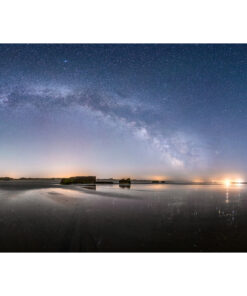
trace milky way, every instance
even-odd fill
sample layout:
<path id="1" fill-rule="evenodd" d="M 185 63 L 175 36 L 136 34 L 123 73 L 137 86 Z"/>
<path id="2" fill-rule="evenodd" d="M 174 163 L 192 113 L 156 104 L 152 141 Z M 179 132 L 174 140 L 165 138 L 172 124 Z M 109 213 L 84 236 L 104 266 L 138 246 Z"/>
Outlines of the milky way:
<path id="1" fill-rule="evenodd" d="M 1 163 L 0 175 L 25 176 L 61 176 L 73 174 L 95 174 L 101 177 L 115 177 L 128 176 L 145 178 L 156 176 L 190 178 L 200 177 L 207 178 L 231 174 L 246 176 L 247 171 L 244 164 L 246 160 L 245 152 L 247 147 L 245 128 L 247 124 L 246 113 L 247 47 L 243 45 L 0 45 L 0 159 Z"/>

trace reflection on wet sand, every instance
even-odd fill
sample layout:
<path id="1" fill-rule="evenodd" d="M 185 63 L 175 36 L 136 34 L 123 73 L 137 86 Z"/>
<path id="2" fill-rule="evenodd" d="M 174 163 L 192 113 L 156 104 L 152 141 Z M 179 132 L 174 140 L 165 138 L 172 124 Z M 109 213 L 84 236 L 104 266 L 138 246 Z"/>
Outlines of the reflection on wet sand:
<path id="1" fill-rule="evenodd" d="M 0 183 L 0 251 L 247 251 L 247 185 L 234 185 L 230 186 L 212 185 L 183 185 L 149 184 L 141 185 L 133 184 L 125 190 L 117 185 L 99 185 L 88 188 L 84 186 L 74 185 L 62 187 L 55 182 L 45 183 L 17 183 L 7 184 Z"/>
<path id="2" fill-rule="evenodd" d="M 129 184 L 119 184 L 119 188 L 124 189 L 130 189 L 131 185 Z"/>
<path id="3" fill-rule="evenodd" d="M 86 189 L 95 190 L 96 190 L 96 185 L 83 185 L 82 187 Z"/>

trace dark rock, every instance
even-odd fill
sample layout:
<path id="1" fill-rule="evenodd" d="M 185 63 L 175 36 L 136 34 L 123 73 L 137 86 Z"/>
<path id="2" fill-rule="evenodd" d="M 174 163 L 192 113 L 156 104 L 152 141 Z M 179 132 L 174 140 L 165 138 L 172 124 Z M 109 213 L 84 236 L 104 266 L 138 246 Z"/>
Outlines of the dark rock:
<path id="1" fill-rule="evenodd" d="M 61 179 L 61 184 L 65 185 L 74 184 L 95 184 L 96 182 L 96 177 L 94 176 L 79 176 L 75 177 L 65 178 Z"/>
<path id="2" fill-rule="evenodd" d="M 129 178 L 125 179 L 123 179 L 119 180 L 119 184 L 131 184 L 131 179 Z"/>

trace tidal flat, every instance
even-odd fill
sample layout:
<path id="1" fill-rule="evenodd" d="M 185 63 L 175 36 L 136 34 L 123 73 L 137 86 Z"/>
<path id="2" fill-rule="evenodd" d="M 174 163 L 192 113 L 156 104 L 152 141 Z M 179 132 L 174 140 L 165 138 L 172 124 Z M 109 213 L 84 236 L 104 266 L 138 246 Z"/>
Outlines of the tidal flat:
<path id="1" fill-rule="evenodd" d="M 70 185 L 60 185 L 58 180 L 14 180 L 12 181 L 0 181 L 0 252 L 7 252 L 220 252 L 247 251 L 247 185 L 191 185 L 157 184 L 131 184 L 131 186 L 108 185 L 98 184 L 94 186 Z"/>

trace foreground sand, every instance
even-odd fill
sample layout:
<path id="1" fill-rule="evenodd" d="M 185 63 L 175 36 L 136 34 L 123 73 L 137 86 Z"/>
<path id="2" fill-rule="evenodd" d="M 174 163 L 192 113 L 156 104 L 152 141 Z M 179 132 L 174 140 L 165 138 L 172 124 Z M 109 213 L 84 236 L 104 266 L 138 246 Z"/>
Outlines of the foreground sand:
<path id="1" fill-rule="evenodd" d="M 222 186 L 187 186 L 165 185 L 135 185 L 130 188 L 120 188 L 116 185 L 97 185 L 97 188 L 91 187 L 86 188 L 79 185 L 61 186 L 58 181 L 29 181 L 16 181 L 0 182 L 0 251 L 37 252 L 104 251 L 234 251 L 247 251 L 247 186 L 226 188 Z"/>
<path id="2" fill-rule="evenodd" d="M 76 185 L 68 186 L 62 186 L 56 181 L 28 181 L 14 181 L 0 182 L 0 251 L 52 251 L 116 251 L 121 250 L 122 241 L 120 237 L 123 233 L 120 226 L 127 224 L 128 215 L 125 216 L 125 210 L 120 206 L 128 196 L 120 195 L 117 208 L 115 205 L 114 194 L 106 194 L 102 193 L 99 195 L 91 190 L 81 186 Z M 125 246 L 126 250 L 131 250 L 133 246 L 131 242 L 126 242 Z"/>

